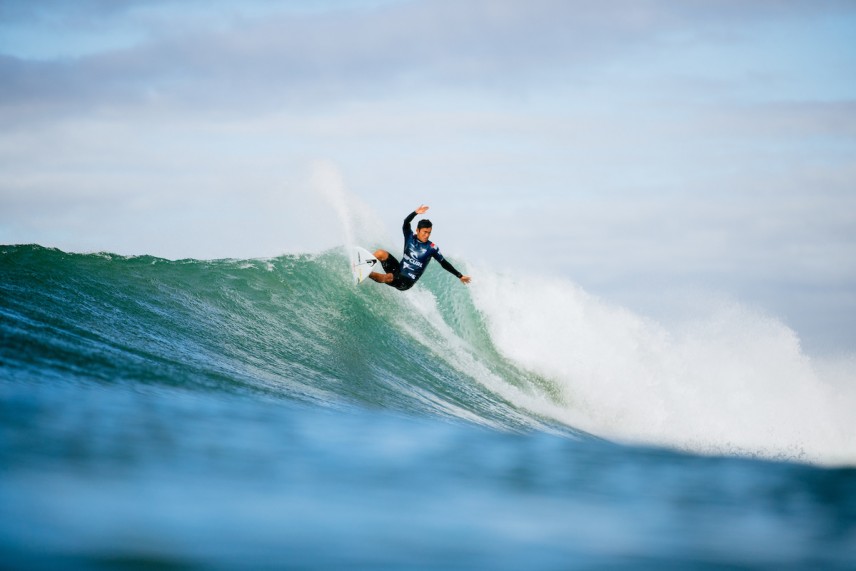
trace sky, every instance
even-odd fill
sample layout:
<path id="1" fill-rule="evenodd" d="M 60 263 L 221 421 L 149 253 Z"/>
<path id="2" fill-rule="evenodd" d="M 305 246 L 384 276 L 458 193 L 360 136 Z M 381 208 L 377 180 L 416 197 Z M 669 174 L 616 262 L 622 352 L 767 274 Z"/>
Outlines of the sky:
<path id="1" fill-rule="evenodd" d="M 435 239 L 447 257 L 463 267 L 499 266 L 513 272 L 567 278 L 595 295 L 658 317 L 697 311 L 703 306 L 733 299 L 781 320 L 797 332 L 808 351 L 856 354 L 856 3 L 846 0 L 618 0 L 594 2 L 567 0 L 321 0 L 317 1 L 87 0 L 0 0 L 0 244 L 36 243 L 69 251 L 156 255 L 169 258 L 267 257 L 289 252 L 317 252 L 344 244 L 342 205 L 365 210 L 376 227 L 362 234 L 371 247 L 398 248 L 400 221 L 419 204 L 430 204 Z"/>

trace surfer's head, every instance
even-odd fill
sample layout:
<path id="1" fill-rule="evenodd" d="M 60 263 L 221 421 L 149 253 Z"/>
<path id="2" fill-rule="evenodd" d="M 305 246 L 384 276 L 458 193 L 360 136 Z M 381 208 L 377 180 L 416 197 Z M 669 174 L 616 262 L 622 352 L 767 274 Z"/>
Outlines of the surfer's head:
<path id="1" fill-rule="evenodd" d="M 429 219 L 423 219 L 418 222 L 416 236 L 419 241 L 424 243 L 428 241 L 430 237 L 432 230 L 433 225 Z"/>

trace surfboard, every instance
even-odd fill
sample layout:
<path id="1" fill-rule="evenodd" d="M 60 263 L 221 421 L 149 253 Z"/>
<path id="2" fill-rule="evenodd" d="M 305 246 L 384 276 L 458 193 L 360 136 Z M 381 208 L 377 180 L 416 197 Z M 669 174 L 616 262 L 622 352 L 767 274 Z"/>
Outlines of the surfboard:
<path id="1" fill-rule="evenodd" d="M 368 278 L 369 274 L 374 271 L 380 273 L 384 273 L 380 263 L 374 255 L 362 247 L 354 246 L 351 250 L 351 269 L 355 285 L 361 283 Z"/>

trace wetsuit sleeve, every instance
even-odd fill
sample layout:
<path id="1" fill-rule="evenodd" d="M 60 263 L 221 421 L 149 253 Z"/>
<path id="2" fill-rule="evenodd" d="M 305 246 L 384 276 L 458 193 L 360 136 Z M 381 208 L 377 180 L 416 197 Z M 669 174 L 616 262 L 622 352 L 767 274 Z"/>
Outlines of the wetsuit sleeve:
<path id="1" fill-rule="evenodd" d="M 411 223 L 418 214 L 414 211 L 407 216 L 404 220 L 403 226 L 402 228 L 405 238 L 409 238 L 413 234 L 411 226 Z"/>
<path id="2" fill-rule="evenodd" d="M 460 279 L 464 275 L 454 268 L 449 262 L 444 259 L 440 263 L 442 267 Z"/>
<path id="3" fill-rule="evenodd" d="M 433 257 L 440 263 L 443 268 L 454 275 L 460 279 L 463 275 L 438 252 L 440 251 L 434 251 Z"/>

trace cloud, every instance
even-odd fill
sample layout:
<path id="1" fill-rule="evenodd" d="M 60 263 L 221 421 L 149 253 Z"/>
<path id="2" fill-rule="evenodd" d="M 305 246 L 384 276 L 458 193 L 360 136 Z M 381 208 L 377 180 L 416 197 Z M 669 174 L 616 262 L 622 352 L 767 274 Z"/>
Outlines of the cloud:
<path id="1" fill-rule="evenodd" d="M 852 82 L 856 6 L 852 2 L 620 1 L 605 3 L 534 0 L 340 2 L 60 1 L 0 3 L 0 39 L 0 68 L 0 242 L 33 241 L 74 249 L 102 249 L 180 257 L 249 256 L 333 246 L 341 221 L 325 208 L 308 173 L 316 159 L 329 159 L 341 173 L 341 185 L 393 226 L 418 202 L 430 203 L 445 252 L 470 257 L 538 254 L 537 271 L 564 274 L 607 295 L 656 299 L 663 283 L 683 283 L 749 293 L 778 310 L 793 305 L 793 294 L 762 295 L 766 283 L 775 291 L 828 290 L 837 296 L 855 281 L 853 159 L 856 148 L 856 87 Z M 474 237 L 488 236 L 500 226 L 504 242 L 497 255 Z"/>
<path id="2" fill-rule="evenodd" d="M 0 61 L 0 77 L 4 78 L 0 101 L 3 108 L 42 104 L 40 111 L 65 107 L 70 111 L 87 112 L 100 106 L 162 104 L 164 100 L 185 108 L 210 106 L 233 112 L 246 103 L 268 109 L 291 105 L 310 105 L 320 100 L 339 101 L 356 97 L 371 98 L 384 93 L 448 86 L 526 91 L 528 84 L 554 76 L 584 78 L 596 66 L 610 63 L 616 57 L 641 52 L 661 58 L 664 50 L 682 49 L 689 43 L 726 35 L 731 42 L 755 20 L 799 16 L 811 10 L 815 18 L 824 11 L 844 11 L 842 4 L 755 2 L 746 7 L 735 2 L 678 2 L 624 1 L 597 4 L 551 0 L 526 2 L 486 0 L 466 2 L 400 2 L 369 10 L 335 10 L 311 13 L 289 10 L 242 13 L 236 4 L 227 3 L 214 15 L 198 3 L 135 2 L 125 3 L 96 2 L 26 5 L 15 3 L 5 9 L 23 22 L 51 17 L 52 28 L 76 25 L 81 21 L 91 21 L 87 28 L 97 33 L 111 23 L 127 30 L 129 45 L 80 56 L 39 62 L 9 55 Z"/>

